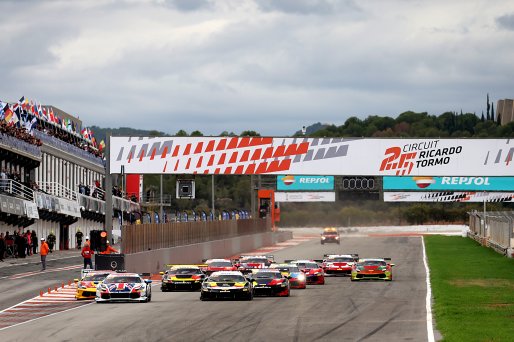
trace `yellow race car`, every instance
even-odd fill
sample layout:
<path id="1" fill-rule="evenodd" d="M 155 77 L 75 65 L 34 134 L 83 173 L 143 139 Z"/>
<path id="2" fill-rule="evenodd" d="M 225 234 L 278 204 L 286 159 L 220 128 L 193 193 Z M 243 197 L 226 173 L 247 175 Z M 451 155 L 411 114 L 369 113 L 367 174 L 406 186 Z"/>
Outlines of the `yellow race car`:
<path id="1" fill-rule="evenodd" d="M 97 286 L 102 283 L 107 276 L 112 273 L 116 273 L 115 271 L 103 270 L 101 271 L 91 271 L 86 273 L 80 280 L 76 279 L 74 280 L 77 286 L 77 289 L 75 297 L 77 300 L 84 299 L 94 299 L 96 295 Z"/>

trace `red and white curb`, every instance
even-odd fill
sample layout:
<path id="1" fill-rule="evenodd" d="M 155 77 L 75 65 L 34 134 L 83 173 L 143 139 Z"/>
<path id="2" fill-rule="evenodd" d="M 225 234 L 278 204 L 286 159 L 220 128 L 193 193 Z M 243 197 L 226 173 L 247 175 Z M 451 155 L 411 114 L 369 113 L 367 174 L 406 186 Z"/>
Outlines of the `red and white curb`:
<path id="1" fill-rule="evenodd" d="M 91 301 L 77 301 L 75 298 L 76 288 L 75 284 L 67 285 L 64 284 L 59 287 L 50 288 L 45 292 L 41 292 L 39 296 L 33 298 L 6 309 L 0 311 L 0 331 L 16 325 L 24 323 L 47 316 L 55 314 L 79 307 L 91 303 Z"/>

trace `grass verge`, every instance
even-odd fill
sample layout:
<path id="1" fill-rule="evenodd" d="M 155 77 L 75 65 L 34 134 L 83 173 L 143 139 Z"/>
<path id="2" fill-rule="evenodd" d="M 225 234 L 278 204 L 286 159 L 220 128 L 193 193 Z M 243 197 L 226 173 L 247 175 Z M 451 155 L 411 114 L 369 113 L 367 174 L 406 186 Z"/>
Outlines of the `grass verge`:
<path id="1" fill-rule="evenodd" d="M 514 259 L 508 259 L 470 239 L 454 236 L 444 236 L 434 235 L 424 237 L 431 276 L 431 282 L 434 300 L 434 305 L 433 309 L 437 328 L 441 333 L 445 341 L 514 341 Z"/>

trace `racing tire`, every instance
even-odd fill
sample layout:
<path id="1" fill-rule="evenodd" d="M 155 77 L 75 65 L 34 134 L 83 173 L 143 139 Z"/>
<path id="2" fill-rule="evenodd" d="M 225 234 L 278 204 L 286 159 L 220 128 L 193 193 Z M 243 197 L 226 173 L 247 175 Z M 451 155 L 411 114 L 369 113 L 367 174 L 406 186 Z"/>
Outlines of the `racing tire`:
<path id="1" fill-rule="evenodd" d="M 338 240 L 337 244 L 340 245 L 340 242 Z"/>
<path id="2" fill-rule="evenodd" d="M 161 292 L 168 292 L 168 289 L 164 288 L 161 288 Z"/>
<path id="3" fill-rule="evenodd" d="M 200 300 L 203 301 L 207 301 L 208 299 L 202 296 L 200 296 Z"/>
<path id="4" fill-rule="evenodd" d="M 252 301 L 253 299 L 253 294 L 250 293 L 245 299 L 247 301 Z"/>
<path id="5" fill-rule="evenodd" d="M 321 245 L 324 245 L 324 242 L 321 242 Z"/>
<path id="6" fill-rule="evenodd" d="M 146 302 L 149 303 L 147 302 L 151 302 L 151 300 L 152 296 L 150 294 L 149 298 L 148 296 Z"/>

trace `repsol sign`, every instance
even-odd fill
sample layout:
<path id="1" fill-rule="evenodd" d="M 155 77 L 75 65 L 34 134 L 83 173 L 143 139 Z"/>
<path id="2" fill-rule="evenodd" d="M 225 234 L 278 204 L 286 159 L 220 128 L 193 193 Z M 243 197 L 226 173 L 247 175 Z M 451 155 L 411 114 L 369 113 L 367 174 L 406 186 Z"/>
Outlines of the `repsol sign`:
<path id="1" fill-rule="evenodd" d="M 277 178 L 277 190 L 283 191 L 287 191 L 294 190 L 292 191 L 305 190 L 334 190 L 334 176 L 308 176 L 278 175 Z"/>
<path id="2" fill-rule="evenodd" d="M 514 191 L 514 177 L 468 177 L 464 176 L 460 177 L 439 177 L 417 176 L 412 177 L 408 176 L 385 176 L 383 179 L 383 190 L 431 190 L 454 191 L 462 190 L 467 191 Z"/>

